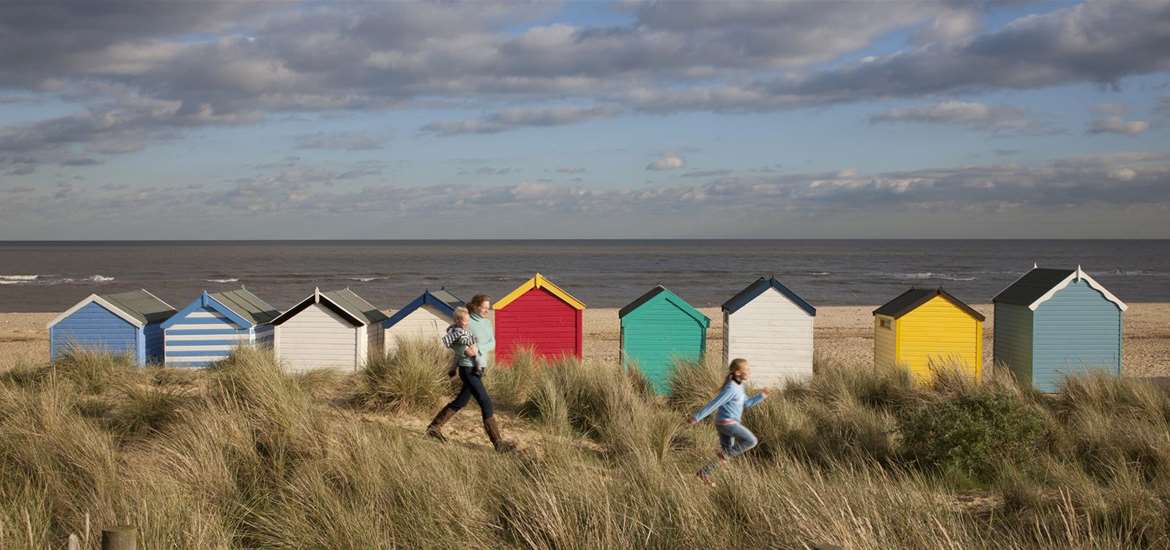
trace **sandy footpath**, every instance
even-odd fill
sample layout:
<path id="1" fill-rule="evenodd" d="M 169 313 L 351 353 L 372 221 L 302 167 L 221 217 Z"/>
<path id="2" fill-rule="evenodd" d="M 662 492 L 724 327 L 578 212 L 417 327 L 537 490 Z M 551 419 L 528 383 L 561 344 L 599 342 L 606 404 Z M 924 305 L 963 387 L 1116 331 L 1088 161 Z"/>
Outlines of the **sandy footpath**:
<path id="1" fill-rule="evenodd" d="M 1126 376 L 1170 376 L 1170 303 L 1139 303 L 1130 305 L 1125 320 L 1124 368 Z M 815 344 L 818 352 L 848 360 L 868 362 L 872 360 L 872 306 L 826 306 L 817 309 Z M 40 362 L 48 359 L 48 339 L 46 325 L 55 315 L 51 313 L 0 313 L 0 367 L 22 360 Z M 585 354 L 587 359 L 617 361 L 619 350 L 619 327 L 616 307 L 585 310 Z M 722 354 L 722 316 L 718 308 L 702 308 L 702 312 L 712 319 L 708 342 L 709 351 L 717 356 Z M 979 305 L 975 307 L 989 317 L 985 327 L 985 361 L 990 365 L 992 345 L 991 305 Z"/>

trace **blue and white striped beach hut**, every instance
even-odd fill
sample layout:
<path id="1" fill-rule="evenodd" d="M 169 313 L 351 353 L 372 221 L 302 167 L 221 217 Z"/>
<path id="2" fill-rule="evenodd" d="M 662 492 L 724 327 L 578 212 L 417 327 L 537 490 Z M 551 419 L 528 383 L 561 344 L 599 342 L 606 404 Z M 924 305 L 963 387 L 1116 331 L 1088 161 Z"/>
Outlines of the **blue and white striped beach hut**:
<path id="1" fill-rule="evenodd" d="M 271 323 L 281 312 L 246 289 L 241 289 L 215 293 L 203 292 L 200 297 L 162 324 L 165 337 L 165 362 L 167 366 L 186 367 L 203 367 L 227 357 L 235 347 L 246 345 L 260 345 L 271 346 L 273 330 Z"/>
<path id="2" fill-rule="evenodd" d="M 148 363 L 160 363 L 163 358 L 163 338 L 161 324 L 175 314 L 175 309 L 146 290 L 110 294 L 92 294 L 58 316 L 48 324 L 50 343 L 50 357 L 54 361 L 64 352 L 70 349 L 105 352 L 117 355 L 127 354 L 133 357 L 137 365 L 142 366 Z"/>

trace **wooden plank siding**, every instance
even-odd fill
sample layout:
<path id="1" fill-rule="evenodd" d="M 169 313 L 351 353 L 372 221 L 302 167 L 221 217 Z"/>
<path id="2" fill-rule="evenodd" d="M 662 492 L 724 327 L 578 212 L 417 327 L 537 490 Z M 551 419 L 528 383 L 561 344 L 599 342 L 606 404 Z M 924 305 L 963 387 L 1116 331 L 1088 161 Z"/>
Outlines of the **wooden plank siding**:
<path id="1" fill-rule="evenodd" d="M 1034 313 L 1032 373 L 1033 387 L 1043 392 L 1056 392 L 1066 376 L 1098 370 L 1114 375 L 1121 374 L 1122 311 L 1084 281 L 1075 281 L 1038 306 Z"/>
<path id="2" fill-rule="evenodd" d="M 882 315 L 874 315 L 874 351 L 875 365 L 879 368 L 891 368 L 897 365 L 896 334 L 895 329 L 897 321 L 891 317 Z"/>
<path id="3" fill-rule="evenodd" d="M 287 370 L 297 372 L 327 368 L 353 371 L 364 363 L 368 341 L 366 327 L 354 327 L 351 322 L 319 303 L 314 303 L 282 323 L 276 326 L 276 357 Z"/>
<path id="4" fill-rule="evenodd" d="M 563 356 L 581 356 L 582 313 L 543 288 L 534 288 L 514 300 L 505 307 L 496 311 L 495 322 L 497 349 L 496 355 L 500 362 L 510 362 L 517 349 L 530 346 L 539 357 L 552 358 Z"/>
<path id="5" fill-rule="evenodd" d="M 669 390 L 669 380 L 678 360 L 699 360 L 705 351 L 706 326 L 675 304 L 664 298 L 666 294 L 661 294 L 631 311 L 621 319 L 621 345 L 623 359 L 626 365 L 633 364 L 651 381 L 658 394 L 666 394 Z"/>
<path id="6" fill-rule="evenodd" d="M 164 331 L 165 365 L 176 367 L 204 367 L 214 362 L 226 359 L 237 346 L 252 344 L 252 332 L 242 327 L 211 307 L 204 306 L 182 314 L 180 318 L 169 321 L 169 325 Z"/>
<path id="7" fill-rule="evenodd" d="M 756 384 L 767 386 L 781 386 L 788 380 L 806 380 L 813 375 L 813 335 L 815 318 L 775 289 L 768 289 L 732 314 L 725 315 L 724 332 L 725 351 L 724 360 L 725 365 L 735 358 L 747 359 L 752 368 L 752 375 Z"/>
<path id="8" fill-rule="evenodd" d="M 435 307 L 429 305 L 425 305 L 418 308 L 389 328 L 385 330 L 385 345 L 386 353 L 389 354 L 397 350 L 400 341 L 409 340 L 438 343 L 441 339 L 447 328 L 452 322 L 451 318 Z"/>
<path id="9" fill-rule="evenodd" d="M 51 359 L 55 360 L 63 352 L 73 347 L 84 350 L 109 353 L 115 355 L 131 355 L 140 366 L 144 360 L 139 355 L 139 328 L 95 302 L 91 302 L 50 328 Z"/>
<path id="10" fill-rule="evenodd" d="M 1026 306 L 998 303 L 994 307 L 994 337 L 993 344 L 994 364 L 1004 366 L 1010 370 L 1021 385 L 1031 386 L 1033 382 L 1032 362 L 1033 348 L 1033 312 Z"/>
<path id="11" fill-rule="evenodd" d="M 936 296 L 896 320 L 897 354 L 895 360 L 898 365 L 908 368 L 917 380 L 928 381 L 933 377 L 932 369 L 940 367 L 957 367 L 979 379 L 982 366 L 982 323 L 944 297 Z"/>

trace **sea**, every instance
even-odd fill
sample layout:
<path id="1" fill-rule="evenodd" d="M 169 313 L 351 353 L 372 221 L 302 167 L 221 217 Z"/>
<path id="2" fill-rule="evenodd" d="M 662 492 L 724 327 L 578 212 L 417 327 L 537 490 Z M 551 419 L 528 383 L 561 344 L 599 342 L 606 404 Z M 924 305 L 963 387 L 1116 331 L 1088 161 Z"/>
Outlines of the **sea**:
<path id="1" fill-rule="evenodd" d="M 592 307 L 621 307 L 660 283 L 698 307 L 718 306 L 760 276 L 771 275 L 815 305 L 871 305 L 883 303 L 910 287 L 943 287 L 969 303 L 988 303 L 994 295 L 1032 267 L 1082 268 L 1123 300 L 1131 302 L 1170 302 L 1170 240 L 505 240 L 411 241 L 358 240 L 354 241 L 244 241 L 0 242 L 0 312 L 59 312 L 92 293 L 109 293 L 144 288 L 178 308 L 192 301 L 202 290 L 217 291 L 244 287 L 281 309 L 291 306 L 318 287 L 325 290 L 348 287 L 381 308 L 397 309 L 428 289 L 444 288 L 465 299 L 478 292 L 500 298 L 538 271 Z"/>

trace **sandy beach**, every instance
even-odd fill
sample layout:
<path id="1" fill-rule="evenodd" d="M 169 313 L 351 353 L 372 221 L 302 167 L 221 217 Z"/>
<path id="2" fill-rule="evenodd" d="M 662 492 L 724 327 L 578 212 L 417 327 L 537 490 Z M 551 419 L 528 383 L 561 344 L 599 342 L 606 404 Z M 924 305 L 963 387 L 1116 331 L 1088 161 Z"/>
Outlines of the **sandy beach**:
<path id="1" fill-rule="evenodd" d="M 1125 320 L 1124 369 L 1126 375 L 1135 377 L 1170 376 L 1170 303 L 1139 303 L 1130 305 Z M 872 338 L 871 311 L 876 306 L 828 306 L 819 308 L 816 323 L 816 347 L 818 353 L 853 361 L 870 361 L 872 357 Z M 0 313 L 0 365 L 12 364 L 18 361 L 42 362 L 48 359 L 48 335 L 45 326 L 56 314 L 50 313 Z M 585 310 L 585 354 L 587 359 L 616 361 L 619 353 L 619 326 L 616 307 Z M 712 320 L 708 341 L 710 353 L 722 354 L 722 316 L 718 308 L 701 308 Z M 993 317 L 991 305 L 977 305 L 977 309 L 989 317 L 985 327 L 985 362 L 989 365 L 991 361 Z"/>

